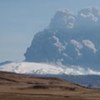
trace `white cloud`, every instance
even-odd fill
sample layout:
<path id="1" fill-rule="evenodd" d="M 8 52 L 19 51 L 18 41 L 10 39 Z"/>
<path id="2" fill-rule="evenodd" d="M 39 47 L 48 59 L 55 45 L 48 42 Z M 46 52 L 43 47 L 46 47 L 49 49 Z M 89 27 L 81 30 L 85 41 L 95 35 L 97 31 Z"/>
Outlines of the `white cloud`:
<path id="1" fill-rule="evenodd" d="M 54 45 L 58 48 L 59 52 L 61 52 L 66 49 L 66 45 L 65 47 L 60 41 L 58 37 L 54 36 L 53 37 L 53 38 L 55 41 Z"/>
<path id="2" fill-rule="evenodd" d="M 95 45 L 92 41 L 88 40 L 82 40 L 82 42 L 84 45 L 85 46 L 90 49 L 95 53 L 97 52 L 96 46 Z"/>
<path id="3" fill-rule="evenodd" d="M 98 18 L 93 15 L 94 14 L 90 13 L 86 15 L 82 13 L 81 12 L 81 16 L 85 18 L 91 19 L 92 21 L 97 22 L 98 20 Z"/>
<path id="4" fill-rule="evenodd" d="M 73 29 L 74 27 L 78 27 L 75 25 L 80 25 L 84 26 L 85 23 L 87 28 L 92 26 L 92 24 L 93 26 L 95 22 L 95 26 L 96 24 L 97 26 L 100 21 L 100 10 L 96 8 L 92 7 L 93 8 L 85 8 L 79 11 L 77 16 L 76 16 L 69 11 L 70 10 L 57 11 L 55 15 L 51 20 L 49 27 L 49 28 L 53 29 L 52 28 L 57 30 L 58 28 L 58 30 L 61 29 Z"/>
<path id="5" fill-rule="evenodd" d="M 57 11 L 55 15 L 51 20 L 49 27 L 55 29 L 67 29 L 68 28 L 69 29 L 74 27 L 75 18 L 73 14 L 70 14 L 72 13 L 68 10 L 63 10 L 65 11 Z"/>
<path id="6" fill-rule="evenodd" d="M 83 46 L 80 42 L 79 42 L 75 40 L 72 40 L 70 41 L 72 45 L 73 44 L 75 47 L 76 53 L 77 51 L 78 56 L 81 56 L 82 55 L 80 51 L 81 48 L 82 50 Z"/>
<path id="7" fill-rule="evenodd" d="M 85 19 L 90 20 L 94 22 L 98 22 L 98 21 L 100 18 L 98 17 L 99 15 L 99 10 L 98 9 L 93 7 L 94 8 L 88 8 L 82 9 L 79 13 L 79 15 Z"/>
<path id="8" fill-rule="evenodd" d="M 79 49 L 82 49 L 83 47 L 83 45 L 79 42 L 73 39 L 73 40 L 70 41 L 71 43 L 72 44 Z"/>

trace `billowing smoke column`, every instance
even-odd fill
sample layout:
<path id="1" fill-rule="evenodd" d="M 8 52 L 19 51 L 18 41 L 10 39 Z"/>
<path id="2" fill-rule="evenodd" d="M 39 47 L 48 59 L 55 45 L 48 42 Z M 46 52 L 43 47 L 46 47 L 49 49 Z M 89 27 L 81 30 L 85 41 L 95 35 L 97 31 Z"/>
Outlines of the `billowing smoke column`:
<path id="1" fill-rule="evenodd" d="M 25 54 L 25 61 L 34 62 L 42 62 L 55 63 L 67 65 L 71 64 L 72 65 L 79 65 L 92 67 L 93 66 L 97 67 L 100 66 L 100 60 L 99 62 L 100 56 L 100 13 L 98 9 L 96 8 L 87 8 L 80 10 L 77 16 L 73 15 L 69 10 L 59 11 L 55 14 L 55 15 L 51 20 L 49 27 L 40 32 L 37 33 L 34 37 L 30 47 L 27 50 Z"/>

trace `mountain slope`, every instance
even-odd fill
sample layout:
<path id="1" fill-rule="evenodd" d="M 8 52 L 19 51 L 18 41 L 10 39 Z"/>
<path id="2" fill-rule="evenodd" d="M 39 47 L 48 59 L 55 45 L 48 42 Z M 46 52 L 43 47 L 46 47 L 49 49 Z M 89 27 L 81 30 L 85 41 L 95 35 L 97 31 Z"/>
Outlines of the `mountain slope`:
<path id="1" fill-rule="evenodd" d="M 23 75 L 11 73 L 5 72 L 0 72 L 0 100 L 34 100 L 53 100 L 89 100 L 93 99 L 94 100 L 99 100 L 100 98 L 100 94 L 99 96 L 100 90 L 92 89 L 85 88 L 78 85 L 76 85 L 67 81 L 61 80 L 62 79 L 53 78 L 39 77 L 35 77 L 27 75 Z"/>
<path id="2" fill-rule="evenodd" d="M 91 86 L 93 88 L 100 88 L 100 71 L 95 71 L 89 68 L 87 69 L 77 66 L 69 65 L 71 66 L 61 66 L 50 64 L 40 63 L 36 63 L 24 62 L 16 63 L 12 62 L 12 63 L 2 65 L 1 67 L 0 65 L 0 71 L 12 72 L 22 74 L 38 76 L 45 77 L 55 77 L 67 80 L 77 84 L 81 84 L 80 85 L 88 87 L 88 86 L 90 87 Z"/>
<path id="3" fill-rule="evenodd" d="M 80 67 L 81 66 L 76 66 L 70 65 L 66 66 L 58 65 L 49 64 L 41 63 L 24 62 L 17 63 L 13 62 L 12 63 L 6 64 L 0 66 L 0 71 L 5 71 L 18 73 L 22 74 L 21 73 L 27 74 L 31 74 L 44 75 L 63 75 L 61 74 L 70 75 L 100 75 L 100 72 L 99 71 L 95 71 L 89 68 L 88 69 Z"/>

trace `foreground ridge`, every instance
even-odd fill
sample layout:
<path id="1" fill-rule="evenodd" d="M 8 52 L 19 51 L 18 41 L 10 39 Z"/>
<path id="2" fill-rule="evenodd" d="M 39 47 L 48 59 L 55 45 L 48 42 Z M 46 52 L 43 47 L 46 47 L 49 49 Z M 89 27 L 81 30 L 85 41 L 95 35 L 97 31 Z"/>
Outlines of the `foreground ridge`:
<path id="1" fill-rule="evenodd" d="M 40 100 L 40 97 L 43 100 L 75 100 L 92 100 L 90 99 L 96 100 L 100 100 L 100 94 L 99 96 L 100 90 L 98 89 L 91 89 L 83 87 L 80 86 L 67 81 L 56 78 L 46 77 L 39 77 L 27 75 L 22 74 L 18 74 L 7 72 L 0 72 L 0 100 L 32 100 Z"/>

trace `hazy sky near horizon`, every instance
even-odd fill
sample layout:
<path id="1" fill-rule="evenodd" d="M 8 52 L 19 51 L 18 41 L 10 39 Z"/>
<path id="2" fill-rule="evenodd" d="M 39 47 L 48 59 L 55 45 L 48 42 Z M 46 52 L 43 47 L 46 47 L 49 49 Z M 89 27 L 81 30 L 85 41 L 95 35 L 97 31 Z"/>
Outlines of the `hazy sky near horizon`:
<path id="1" fill-rule="evenodd" d="M 49 23 L 51 18 L 52 18 L 57 10 L 69 9 L 73 13 L 77 13 L 80 9 L 88 7 L 100 7 L 100 0 L 0 0 L 0 62 L 8 60 L 15 61 L 19 61 L 24 60 L 24 54 L 26 51 L 27 47 L 29 47 L 35 33 L 43 29 L 48 26 Z"/>

